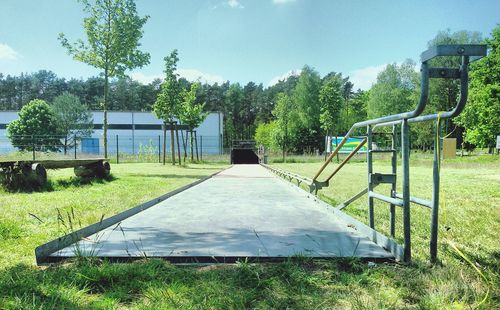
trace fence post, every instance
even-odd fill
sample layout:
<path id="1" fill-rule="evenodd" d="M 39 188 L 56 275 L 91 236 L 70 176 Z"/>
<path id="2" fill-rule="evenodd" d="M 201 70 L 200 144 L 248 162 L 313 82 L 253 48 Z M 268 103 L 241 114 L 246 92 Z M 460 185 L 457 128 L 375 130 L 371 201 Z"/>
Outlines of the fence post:
<path id="1" fill-rule="evenodd" d="M 117 133 L 116 138 L 116 161 L 118 165 L 119 162 L 119 137 Z"/>
<path id="2" fill-rule="evenodd" d="M 31 137 L 32 142 L 31 140 L 32 144 L 32 155 L 33 161 L 34 161 L 36 157 L 35 152 L 35 139 L 33 134 Z"/>
<path id="3" fill-rule="evenodd" d="M 77 137 L 75 133 L 74 138 L 74 158 L 76 161 L 77 157 Z"/>
<path id="4" fill-rule="evenodd" d="M 200 135 L 200 158 L 202 162 L 203 160 L 203 136 Z"/>
<path id="5" fill-rule="evenodd" d="M 223 141 L 222 134 L 219 134 L 219 151 L 220 155 L 223 155 Z"/>
<path id="6" fill-rule="evenodd" d="M 198 147 L 197 140 L 197 131 L 194 131 L 195 140 L 196 156 L 196 160 L 199 161 Z"/>
<path id="7" fill-rule="evenodd" d="M 339 157 L 340 149 L 337 153 L 336 158 L 337 159 L 337 163 L 338 163 L 340 162 Z M 338 138 L 337 134 L 335 138 L 336 143 L 336 147 L 338 144 Z"/>

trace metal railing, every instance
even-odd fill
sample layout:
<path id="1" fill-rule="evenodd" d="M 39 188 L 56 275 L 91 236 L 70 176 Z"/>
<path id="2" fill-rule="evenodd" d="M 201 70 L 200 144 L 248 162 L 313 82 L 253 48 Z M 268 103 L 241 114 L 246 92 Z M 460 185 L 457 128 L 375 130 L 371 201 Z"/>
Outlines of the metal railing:
<path id="1" fill-rule="evenodd" d="M 319 178 L 356 129 L 366 127 L 366 139 L 363 143 L 367 143 L 367 187 L 337 207 L 343 208 L 368 193 L 368 218 L 369 226 L 374 230 L 374 198 L 390 204 L 390 237 L 395 238 L 395 208 L 400 206 L 403 210 L 403 227 L 404 249 L 402 257 L 396 257 L 405 261 L 411 261 L 410 203 L 431 208 L 430 260 L 434 263 L 437 259 L 438 221 L 440 180 L 439 171 L 440 162 L 439 151 L 441 147 L 439 136 L 440 120 L 452 118 L 460 114 L 464 108 L 467 100 L 468 90 L 468 68 L 471 57 L 479 58 L 486 55 L 486 45 L 442 45 L 431 48 L 421 54 L 421 80 L 420 97 L 416 108 L 410 111 L 355 123 L 327 159 L 312 179 L 309 185 L 310 191 L 316 193 L 319 189 L 329 186 L 329 182 L 336 173 L 357 153 L 361 146 L 351 152 L 337 168 L 324 180 L 320 182 Z M 429 201 L 410 195 L 410 162 L 409 124 L 427 121 L 437 121 L 434 145 L 432 199 Z M 460 96 L 456 105 L 452 110 L 421 116 L 427 104 L 430 78 L 460 79 Z M 384 126 L 392 126 L 391 138 L 392 142 L 391 148 L 386 150 L 373 150 L 373 130 Z M 391 153 L 391 173 L 387 174 L 373 172 L 373 153 L 386 152 Z M 441 56 L 456 56 L 461 57 L 461 64 L 459 68 L 440 68 L 430 67 L 429 60 Z M 396 192 L 397 159 L 397 148 L 398 126 L 400 126 L 401 143 L 402 193 Z M 380 184 L 391 184 L 391 191 L 389 196 L 375 192 L 374 188 Z"/>

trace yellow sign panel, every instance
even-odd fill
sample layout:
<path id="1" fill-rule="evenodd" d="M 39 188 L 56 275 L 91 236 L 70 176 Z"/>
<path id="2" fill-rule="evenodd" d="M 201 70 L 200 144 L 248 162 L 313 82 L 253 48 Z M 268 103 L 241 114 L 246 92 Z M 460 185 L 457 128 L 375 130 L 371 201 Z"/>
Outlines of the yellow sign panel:
<path id="1" fill-rule="evenodd" d="M 455 158 L 456 156 L 456 145 L 457 143 L 456 138 L 446 138 L 444 139 L 443 140 L 443 147 L 442 151 L 443 155 L 443 159 Z"/>

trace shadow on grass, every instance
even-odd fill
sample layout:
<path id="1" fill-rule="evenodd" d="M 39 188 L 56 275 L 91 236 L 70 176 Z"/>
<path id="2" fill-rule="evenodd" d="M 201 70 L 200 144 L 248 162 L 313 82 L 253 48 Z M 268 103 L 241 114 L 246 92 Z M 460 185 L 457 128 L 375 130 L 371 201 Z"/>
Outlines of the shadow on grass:
<path id="1" fill-rule="evenodd" d="M 78 260 L 68 263 L 41 268 L 20 264 L 4 269 L 0 276 L 0 308 L 114 308 L 120 305 L 131 306 L 148 304 L 151 308 L 171 307 L 182 309 L 195 307 L 210 308 L 309 308 L 331 296 L 325 288 L 325 281 L 329 282 L 328 276 L 324 277 L 325 271 L 343 275 L 334 277 L 335 285 L 348 287 L 352 283 L 357 283 L 359 277 L 364 277 L 363 273 L 368 267 L 356 261 L 348 260 L 338 260 L 341 262 L 318 262 L 305 258 L 281 263 L 253 264 L 242 262 L 231 265 L 187 266 L 179 267 L 158 259 L 148 259 L 138 262 L 123 264 L 112 264 L 105 261 Z"/>
<path id="2" fill-rule="evenodd" d="M 66 189 L 64 188 L 77 187 L 86 185 L 99 184 L 103 184 L 117 180 L 118 178 L 111 174 L 103 178 L 91 177 L 81 177 L 73 176 L 67 179 L 59 179 L 54 181 L 49 179 L 43 184 L 35 182 L 30 182 L 30 180 L 7 184 L 5 183 L 0 184 L 3 188 L 5 190 L 10 193 L 22 193 L 45 192 L 50 192 L 55 191 L 59 188 Z"/>
<path id="3" fill-rule="evenodd" d="M 99 184 L 103 184 L 111 182 L 119 179 L 112 174 L 111 174 L 103 178 L 91 177 L 83 177 L 73 176 L 68 179 L 59 179 L 55 181 L 49 181 L 51 191 L 55 190 L 58 188 L 64 188 L 77 187 L 85 185 Z"/>

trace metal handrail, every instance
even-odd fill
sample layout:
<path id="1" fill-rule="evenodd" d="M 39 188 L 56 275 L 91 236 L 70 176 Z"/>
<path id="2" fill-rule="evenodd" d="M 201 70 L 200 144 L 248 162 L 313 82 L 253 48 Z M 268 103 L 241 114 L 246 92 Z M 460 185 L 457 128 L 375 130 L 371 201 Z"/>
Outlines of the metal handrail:
<path id="1" fill-rule="evenodd" d="M 420 98 L 417 106 L 413 111 L 405 112 L 401 113 L 365 121 L 354 123 L 341 141 L 336 148 L 330 155 L 326 161 L 319 170 L 313 178 L 313 181 L 316 181 L 319 176 L 330 162 L 333 158 L 347 141 L 350 136 L 355 129 L 372 125 L 383 123 L 387 123 L 415 117 L 421 114 L 425 108 L 427 101 L 428 97 L 429 77 L 429 71 L 428 64 L 424 62 L 421 67 L 421 85 Z"/>
<path id="2" fill-rule="evenodd" d="M 328 158 L 312 179 L 314 183 L 333 158 L 347 141 L 355 129 L 368 126 L 375 125 L 374 127 L 393 125 L 401 122 L 406 119 L 410 123 L 427 121 L 439 118 L 451 118 L 461 113 L 467 100 L 468 90 L 468 72 L 469 56 L 486 56 L 486 45 L 442 45 L 432 47 L 425 51 L 421 55 L 421 85 L 419 102 L 413 111 L 405 112 L 360 122 L 354 123 L 342 140 Z M 455 69 L 439 68 L 433 68 L 429 69 L 428 61 L 438 56 L 462 56 L 462 64 L 459 71 L 460 85 L 460 98 L 453 110 L 441 113 L 419 116 L 424 110 L 428 100 L 429 80 L 429 72 L 432 72 L 432 78 L 436 77 L 447 78 L 457 78 Z"/>

